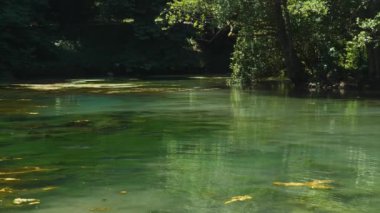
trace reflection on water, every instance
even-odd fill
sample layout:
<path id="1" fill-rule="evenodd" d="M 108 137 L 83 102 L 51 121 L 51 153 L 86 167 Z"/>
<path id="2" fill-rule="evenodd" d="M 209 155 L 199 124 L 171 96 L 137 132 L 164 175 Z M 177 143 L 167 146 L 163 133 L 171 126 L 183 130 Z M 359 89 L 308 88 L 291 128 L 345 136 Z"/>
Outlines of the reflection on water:
<path id="1" fill-rule="evenodd" d="M 379 146 L 380 100 L 295 98 L 283 95 L 274 95 L 269 92 L 251 91 L 224 88 L 224 79 L 195 78 L 190 80 L 113 82 L 101 81 L 78 81 L 48 85 L 18 85 L 0 89 L 0 211 L 15 212 L 27 210 L 37 212 L 215 212 L 376 212 L 380 207 L 379 163 L 380 159 Z M 38 199 L 39 205 L 14 205 L 15 199 Z"/>
<path id="2" fill-rule="evenodd" d="M 355 183 L 356 187 L 369 190 L 373 187 L 375 187 L 376 175 L 377 175 L 378 165 L 373 157 L 367 155 L 367 152 L 361 148 L 357 148 L 350 146 L 347 151 L 349 156 L 350 164 L 351 167 L 355 168 L 356 172 L 356 176 Z"/>

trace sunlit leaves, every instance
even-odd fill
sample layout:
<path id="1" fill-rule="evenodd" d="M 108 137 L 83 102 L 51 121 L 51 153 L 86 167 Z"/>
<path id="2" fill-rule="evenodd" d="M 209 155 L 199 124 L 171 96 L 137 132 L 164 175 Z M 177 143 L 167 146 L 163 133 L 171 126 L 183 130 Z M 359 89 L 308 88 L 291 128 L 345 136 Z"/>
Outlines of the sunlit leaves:
<path id="1" fill-rule="evenodd" d="M 213 5 L 208 3 L 203 0 L 177 0 L 168 3 L 168 10 L 164 11 L 161 15 L 166 20 L 169 25 L 174 25 L 178 23 L 186 24 L 191 25 L 195 28 L 202 30 L 207 21 L 207 16 L 212 15 L 213 9 Z"/>
<path id="2" fill-rule="evenodd" d="M 367 51 L 368 45 L 378 46 L 380 44 L 380 40 L 378 38 L 378 34 L 380 30 L 380 11 L 375 17 L 363 19 L 357 18 L 356 23 L 360 30 L 355 34 L 351 40 L 347 41 L 345 51 L 346 51 L 342 60 L 342 64 L 346 69 L 353 70 L 358 69 L 361 65 L 361 60 L 367 56 Z"/>
<path id="3" fill-rule="evenodd" d="M 360 65 L 359 65 L 361 57 L 365 56 L 366 46 L 371 40 L 372 39 L 368 34 L 367 32 L 363 31 L 361 31 L 358 35 L 354 36 L 353 40 L 347 42 L 345 50 L 346 50 L 342 63 L 343 67 L 349 70 L 353 70 L 358 69 Z"/>
<path id="4" fill-rule="evenodd" d="M 309 17 L 312 15 L 317 15 L 321 16 L 329 14 L 328 13 L 329 9 L 325 0 L 300 0 L 302 1 L 296 0 L 291 0 L 289 5 L 288 6 L 290 12 L 294 15 L 300 16 L 303 17 Z"/>
<path id="5" fill-rule="evenodd" d="M 372 32 L 376 32 L 380 30 L 380 12 L 373 18 L 368 18 L 363 20 L 359 19 L 357 20 L 358 24 L 362 29 L 371 31 Z"/>
<path id="6" fill-rule="evenodd" d="M 122 23 L 129 24 L 134 23 L 135 20 L 132 18 L 126 18 L 122 20 Z"/>

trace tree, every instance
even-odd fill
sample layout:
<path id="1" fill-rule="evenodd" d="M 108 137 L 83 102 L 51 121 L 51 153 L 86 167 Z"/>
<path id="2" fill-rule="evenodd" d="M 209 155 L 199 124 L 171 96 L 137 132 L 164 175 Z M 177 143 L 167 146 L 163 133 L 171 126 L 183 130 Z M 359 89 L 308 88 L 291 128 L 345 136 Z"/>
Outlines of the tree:
<path id="1" fill-rule="evenodd" d="M 250 81 L 256 78 L 265 77 L 265 72 L 273 74 L 275 69 L 280 69 L 285 64 L 286 74 L 296 85 L 305 83 L 306 77 L 304 67 L 299 58 L 293 43 L 293 38 L 290 17 L 286 0 L 266 1 L 261 1 L 253 0 L 247 1 L 239 0 L 235 1 L 229 0 L 222 0 L 206 1 L 199 0 L 195 1 L 175 1 L 169 5 L 172 12 L 167 15 L 170 24 L 175 20 L 186 22 L 191 21 L 195 27 L 202 26 L 206 26 L 211 22 L 216 26 L 220 28 L 228 26 L 231 30 L 231 35 L 238 30 L 236 49 L 233 55 L 232 66 L 235 78 L 242 78 L 243 81 Z M 268 60 L 266 51 L 277 52 Z M 282 55 L 280 58 L 278 52 L 278 50 Z M 267 44 L 262 44 L 265 39 Z M 286 62 L 282 63 L 281 58 Z"/>
<path id="2" fill-rule="evenodd" d="M 297 87 L 306 83 L 307 79 L 304 66 L 301 62 L 294 46 L 293 39 L 293 34 L 291 30 L 291 22 L 288 7 L 288 0 L 275 0 L 273 5 L 274 9 L 273 12 L 275 20 L 275 24 L 277 36 L 276 37 L 282 48 L 283 54 L 285 61 L 286 66 L 287 76 Z"/>
<path id="3" fill-rule="evenodd" d="M 378 51 L 377 46 L 378 28 L 376 15 L 379 11 L 378 2 L 361 0 L 353 1 L 339 0 L 335 1 L 319 0 L 274 0 L 270 1 L 244 0 L 176 0 L 168 4 L 169 10 L 166 14 L 166 18 L 171 25 L 180 23 L 191 24 L 202 33 L 208 28 L 216 27 L 220 29 L 227 27 L 231 29 L 230 35 L 236 35 L 236 42 L 231 64 L 234 79 L 244 82 L 251 83 L 262 78 L 281 75 L 283 69 L 286 76 L 296 85 L 303 85 L 308 82 L 316 81 L 328 87 L 335 86 L 340 81 L 360 81 L 364 73 L 369 70 L 370 76 L 377 72 Z"/>
<path id="4" fill-rule="evenodd" d="M 379 41 L 380 33 L 380 2 L 376 1 L 369 1 L 366 7 L 366 17 L 357 19 L 357 23 L 360 29 L 355 32 L 356 34 L 353 39 L 349 44 L 348 51 L 353 51 L 350 53 L 357 51 L 353 55 L 354 61 L 356 58 L 356 65 L 353 66 L 357 67 L 361 66 L 360 62 L 360 56 L 364 55 L 368 61 L 367 67 L 368 73 L 366 77 L 371 83 L 375 85 L 380 82 L 380 39 Z"/>
<path id="5" fill-rule="evenodd" d="M 45 9 L 46 11 L 47 2 L 43 0 L 22 0 L 18 1 L 4 0 L 0 2 L 0 55 L 2 56 L 0 59 L 0 76 L 7 77 L 5 76 L 17 75 L 27 69 L 30 69 L 35 66 L 37 61 L 45 60 L 46 56 L 42 53 L 50 50 L 50 45 L 45 43 L 44 39 L 46 38 L 42 27 L 46 21 L 44 15 Z"/>
<path id="6" fill-rule="evenodd" d="M 168 1 L 164 0 L 66 0 L 23 0 L 17 1 L 5 0 L 0 2 L 0 61 L 0 75 L 19 78 L 66 77 L 76 77 L 104 75 L 112 70 L 115 64 L 119 64 L 139 74 L 147 74 L 155 72 L 174 72 L 174 70 L 190 69 L 199 66 L 198 54 L 191 49 L 182 48 L 187 44 L 186 37 L 187 29 L 179 28 L 175 30 L 162 31 L 159 25 L 154 21 Z"/>

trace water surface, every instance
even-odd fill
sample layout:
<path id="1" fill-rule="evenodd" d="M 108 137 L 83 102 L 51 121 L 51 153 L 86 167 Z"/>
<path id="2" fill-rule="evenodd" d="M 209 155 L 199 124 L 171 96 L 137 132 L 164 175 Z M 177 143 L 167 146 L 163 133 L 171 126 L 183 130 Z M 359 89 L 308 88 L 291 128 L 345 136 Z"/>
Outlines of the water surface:
<path id="1" fill-rule="evenodd" d="M 51 84 L 23 84 L 0 87 L 0 212 L 33 212 L 37 213 L 80 212 L 339 212 L 377 212 L 380 208 L 380 101 L 376 99 L 354 98 L 333 99 L 277 95 L 271 92 L 249 91 L 224 88 L 225 79 L 200 78 L 183 80 L 129 81 L 80 80 Z M 275 186 L 272 182 L 308 182 L 314 180 L 332 180 L 331 189 L 318 189 L 307 187 L 295 187 Z M 39 205 L 15 205 L 11 202 L 16 198 L 33 198 L 41 200 Z M 247 195 L 253 199 L 225 204 L 232 196 Z"/>

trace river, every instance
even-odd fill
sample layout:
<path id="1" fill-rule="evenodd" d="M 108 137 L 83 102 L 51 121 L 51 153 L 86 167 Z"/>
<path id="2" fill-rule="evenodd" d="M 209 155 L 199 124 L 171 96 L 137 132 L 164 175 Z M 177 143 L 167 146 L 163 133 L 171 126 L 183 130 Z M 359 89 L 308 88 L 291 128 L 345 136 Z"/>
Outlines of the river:
<path id="1" fill-rule="evenodd" d="M 341 98 L 329 98 L 306 96 L 294 96 L 270 91 L 233 89 L 225 87 L 225 78 L 190 78 L 179 80 L 136 80 L 112 81 L 100 79 L 86 80 L 74 80 L 58 83 L 3 85 L 0 89 L 0 212 L 70 213 L 93 212 L 150 212 L 154 213 L 183 212 L 379 212 L 380 202 L 380 99 L 355 97 Z M 17 198 L 36 200 L 19 204 L 14 203 Z"/>

